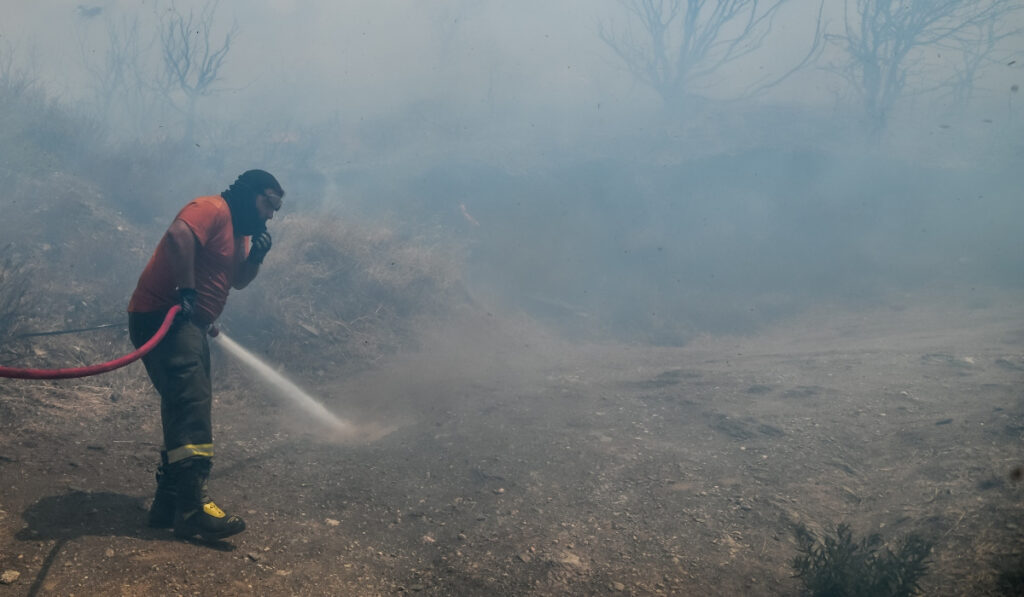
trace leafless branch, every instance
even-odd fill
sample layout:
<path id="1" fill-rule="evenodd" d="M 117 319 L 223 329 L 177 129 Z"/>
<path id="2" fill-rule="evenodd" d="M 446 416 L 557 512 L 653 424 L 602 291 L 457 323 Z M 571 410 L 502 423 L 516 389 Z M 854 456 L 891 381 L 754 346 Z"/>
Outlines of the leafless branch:
<path id="1" fill-rule="evenodd" d="M 927 68 L 920 51 L 926 48 L 958 46 L 966 55 L 967 65 L 957 85 L 971 87 L 981 62 L 970 54 L 990 56 L 997 42 L 1005 38 L 1002 28 L 1008 16 L 1024 8 L 1018 0 L 853 0 L 846 0 L 844 4 L 845 16 L 843 33 L 830 35 L 825 38 L 843 50 L 845 59 L 829 68 L 849 83 L 859 95 L 864 113 L 872 129 L 877 133 L 884 128 L 891 110 L 898 99 L 905 94 L 908 83 L 914 77 L 918 88 L 926 87 L 923 75 Z"/>
<path id="2" fill-rule="evenodd" d="M 237 23 L 226 33 L 223 42 L 218 45 L 214 44 L 211 38 L 219 0 L 214 0 L 206 3 L 198 14 L 191 10 L 185 15 L 173 7 L 166 12 L 161 24 L 161 48 L 166 80 L 165 86 L 169 103 L 186 117 L 186 139 L 190 141 L 193 135 L 196 112 L 196 104 L 199 98 L 216 93 L 215 83 L 221 80 L 221 71 L 238 31 Z M 181 106 L 171 98 L 173 91 L 181 92 L 185 97 L 185 105 Z"/>
<path id="3" fill-rule="evenodd" d="M 641 0 L 620 0 L 627 16 L 624 24 L 600 24 L 598 33 L 600 38 L 636 78 L 656 91 L 667 105 L 679 104 L 702 89 L 706 89 L 725 66 L 760 50 L 773 29 L 774 20 L 779 10 L 788 0 Z M 747 91 L 754 94 L 777 84 L 807 64 L 815 55 L 822 39 L 820 9 L 818 27 L 808 55 L 798 64 L 774 79 L 765 79 Z"/>

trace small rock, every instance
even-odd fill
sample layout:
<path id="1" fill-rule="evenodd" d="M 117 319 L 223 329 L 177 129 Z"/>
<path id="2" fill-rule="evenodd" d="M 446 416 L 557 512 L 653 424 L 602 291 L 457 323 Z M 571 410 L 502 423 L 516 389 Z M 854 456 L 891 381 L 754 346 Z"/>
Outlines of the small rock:
<path id="1" fill-rule="evenodd" d="M 556 561 L 568 567 L 578 569 L 582 569 L 585 567 L 583 562 L 579 557 L 572 553 L 567 551 L 564 551 L 555 558 Z"/>
<path id="2" fill-rule="evenodd" d="M 611 583 L 611 587 L 614 591 L 621 592 L 625 590 L 625 585 L 622 583 L 616 581 Z"/>
<path id="3" fill-rule="evenodd" d="M 113 557 L 115 554 L 114 550 L 111 548 L 107 548 L 104 553 L 107 558 Z"/>
<path id="4" fill-rule="evenodd" d="M 328 526 L 335 527 L 336 527 L 340 525 L 340 521 L 334 519 L 328 518 L 326 520 L 325 518 L 325 522 Z"/>
<path id="5" fill-rule="evenodd" d="M 494 493 L 499 495 L 504 494 L 506 490 L 503 488 L 498 488 L 494 490 Z"/>
<path id="6" fill-rule="evenodd" d="M 459 533 L 457 536 L 458 540 L 463 541 L 467 540 L 467 536 L 463 533 Z"/>
<path id="7" fill-rule="evenodd" d="M 20 576 L 20 572 L 13 570 L 8 570 L 3 572 L 0 576 L 0 584 L 9 585 L 14 583 L 18 580 Z"/>
<path id="8" fill-rule="evenodd" d="M 525 563 L 529 563 L 530 562 L 532 558 L 531 557 L 528 553 L 521 553 L 517 556 L 519 560 Z"/>
<path id="9" fill-rule="evenodd" d="M 424 535 L 421 539 L 423 543 L 428 544 L 432 544 L 436 542 L 436 539 L 429 535 Z"/>
<path id="10" fill-rule="evenodd" d="M 247 558 L 254 562 L 258 562 L 261 558 L 261 555 L 255 552 L 251 552 L 247 554 Z"/>

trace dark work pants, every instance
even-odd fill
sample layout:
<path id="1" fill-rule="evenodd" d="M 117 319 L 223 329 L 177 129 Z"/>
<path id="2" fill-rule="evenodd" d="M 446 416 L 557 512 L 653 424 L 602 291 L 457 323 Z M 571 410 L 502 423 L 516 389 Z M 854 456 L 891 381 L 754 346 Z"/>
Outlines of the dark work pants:
<path id="1" fill-rule="evenodd" d="M 161 342 L 142 359 L 148 374 L 161 399 L 161 414 L 165 449 L 170 464 L 192 457 L 212 458 L 213 452 L 211 409 L 212 399 L 210 352 L 205 330 L 189 322 L 176 322 Z M 132 343 L 138 348 L 153 336 L 159 328 L 165 316 L 165 312 L 130 313 L 129 318 L 129 332 Z"/>

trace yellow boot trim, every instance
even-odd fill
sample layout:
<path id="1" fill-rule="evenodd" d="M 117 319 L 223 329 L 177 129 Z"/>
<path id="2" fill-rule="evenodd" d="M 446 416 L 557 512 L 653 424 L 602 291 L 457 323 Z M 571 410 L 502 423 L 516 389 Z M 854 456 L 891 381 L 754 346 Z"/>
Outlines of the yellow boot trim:
<path id="1" fill-rule="evenodd" d="M 168 451 L 167 456 L 168 463 L 174 463 L 192 457 L 196 457 L 213 458 L 213 443 L 208 444 L 187 444 Z"/>
<path id="2" fill-rule="evenodd" d="M 223 518 L 227 515 L 213 502 L 211 501 L 204 504 L 203 507 L 204 512 L 208 515 L 217 518 Z"/>

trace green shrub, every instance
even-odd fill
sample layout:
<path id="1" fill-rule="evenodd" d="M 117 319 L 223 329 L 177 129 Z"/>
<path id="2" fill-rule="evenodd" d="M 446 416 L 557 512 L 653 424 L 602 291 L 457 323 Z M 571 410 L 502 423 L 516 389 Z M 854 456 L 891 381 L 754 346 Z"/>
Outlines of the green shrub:
<path id="1" fill-rule="evenodd" d="M 929 565 L 928 559 L 932 546 L 930 542 L 914 534 L 908 535 L 896 544 L 895 551 L 884 545 L 881 536 L 876 533 L 855 541 L 848 524 L 842 523 L 837 526 L 835 536 L 826 535 L 821 542 L 812 532 L 802 527 L 797 529 L 798 548 L 800 553 L 792 562 L 796 577 L 802 581 L 807 593 L 814 597 L 904 597 L 917 594 L 920 590 L 918 582 L 926 572 Z"/>

